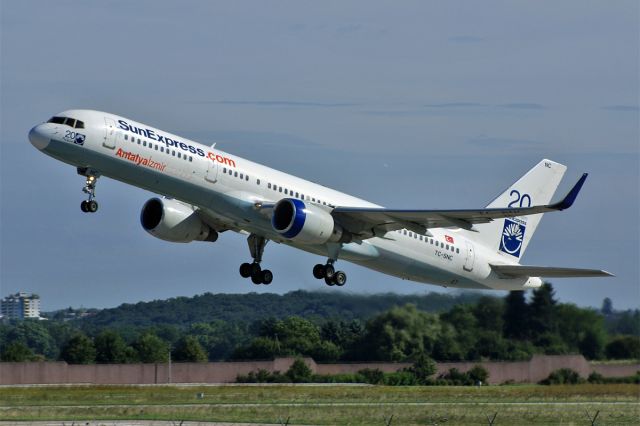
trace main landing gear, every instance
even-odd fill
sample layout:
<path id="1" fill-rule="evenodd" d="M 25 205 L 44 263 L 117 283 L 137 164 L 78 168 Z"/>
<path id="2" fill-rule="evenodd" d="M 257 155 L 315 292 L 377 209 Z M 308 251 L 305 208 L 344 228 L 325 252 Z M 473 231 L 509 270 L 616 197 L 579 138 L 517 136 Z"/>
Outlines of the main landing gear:
<path id="1" fill-rule="evenodd" d="M 78 173 L 86 177 L 85 187 L 81 190 L 88 195 L 88 199 L 81 202 L 81 210 L 86 213 L 95 213 L 98 209 L 99 206 L 97 201 L 95 199 L 95 190 L 98 178 L 98 174 L 84 168 L 78 168 Z"/>
<path id="2" fill-rule="evenodd" d="M 347 278 L 346 274 L 342 271 L 335 271 L 334 264 L 335 260 L 329 259 L 325 265 L 321 264 L 316 264 L 313 269 L 313 274 L 316 279 L 324 279 L 326 284 L 330 286 L 335 286 L 333 285 L 342 286 L 346 284 Z"/>
<path id="3" fill-rule="evenodd" d="M 244 278 L 251 278 L 252 282 L 257 285 L 262 284 L 269 285 L 273 279 L 273 273 L 269 270 L 262 270 L 260 265 L 266 244 L 268 240 L 255 234 L 251 234 L 247 239 L 253 262 L 251 263 L 242 263 L 239 270 L 241 276 Z"/>

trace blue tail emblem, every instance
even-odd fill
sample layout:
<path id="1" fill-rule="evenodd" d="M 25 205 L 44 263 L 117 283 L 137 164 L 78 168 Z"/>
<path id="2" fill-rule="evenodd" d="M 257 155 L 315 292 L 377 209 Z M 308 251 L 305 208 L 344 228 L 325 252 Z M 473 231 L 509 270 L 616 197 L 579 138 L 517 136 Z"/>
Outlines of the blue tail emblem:
<path id="1" fill-rule="evenodd" d="M 505 219 L 500 244 L 499 250 L 508 254 L 519 258 L 526 230 L 526 225 L 517 222 L 510 219 Z"/>

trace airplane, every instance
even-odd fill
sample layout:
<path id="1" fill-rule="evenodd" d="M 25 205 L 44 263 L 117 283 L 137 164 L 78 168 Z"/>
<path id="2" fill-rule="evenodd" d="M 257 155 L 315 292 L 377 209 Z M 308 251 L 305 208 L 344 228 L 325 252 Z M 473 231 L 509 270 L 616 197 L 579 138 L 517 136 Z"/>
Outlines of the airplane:
<path id="1" fill-rule="evenodd" d="M 156 238 L 175 243 L 186 243 L 194 241 L 215 242 L 221 232 L 234 231 L 246 235 L 252 260 L 241 264 L 239 274 L 257 284 L 271 284 L 274 273 L 261 267 L 265 246 L 270 240 L 328 258 L 326 262 L 316 264 L 312 269 L 313 276 L 331 286 L 343 286 L 347 280 L 346 272 L 336 270 L 336 262 L 340 259 L 386 274 L 415 282 L 467 289 L 522 290 L 539 288 L 547 277 L 600 277 L 614 275 L 603 270 L 521 265 L 520 261 L 544 213 L 565 210 L 572 206 L 587 177 L 585 172 L 561 201 L 550 202 L 566 170 L 566 166 L 544 158 L 484 208 L 448 210 L 411 210 L 389 209 L 219 150 L 215 145 L 207 146 L 115 114 L 79 109 L 65 111 L 32 128 L 28 136 L 32 145 L 45 154 L 73 166 L 85 180 L 84 191 L 88 198 L 81 203 L 82 212 L 95 213 L 98 209 L 96 186 L 99 177 L 104 176 L 163 195 L 149 199 L 142 207 L 139 219 L 144 230 Z"/>

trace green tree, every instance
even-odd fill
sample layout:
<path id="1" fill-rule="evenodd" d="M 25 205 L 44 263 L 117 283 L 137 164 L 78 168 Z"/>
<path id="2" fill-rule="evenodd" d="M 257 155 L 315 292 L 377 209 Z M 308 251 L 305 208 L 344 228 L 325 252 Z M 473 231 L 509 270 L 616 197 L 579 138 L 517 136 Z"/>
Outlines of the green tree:
<path id="1" fill-rule="evenodd" d="M 599 359 L 603 358 L 606 338 L 606 336 L 603 329 L 589 328 L 585 332 L 583 337 L 579 344 L 579 351 L 588 359 Z"/>
<path id="2" fill-rule="evenodd" d="M 96 350 L 96 362 L 101 363 L 126 363 L 131 361 L 135 356 L 131 348 L 128 347 L 120 334 L 112 330 L 104 330 L 94 338 L 94 343 Z"/>
<path id="3" fill-rule="evenodd" d="M 474 316 L 476 317 L 478 326 L 479 327 L 485 330 L 495 331 L 502 334 L 503 328 L 503 322 L 504 308 L 503 303 L 499 298 L 485 296 L 479 299 L 473 309 Z"/>
<path id="4" fill-rule="evenodd" d="M 613 305 L 612 301 L 609 297 L 605 297 L 603 300 L 601 309 L 601 313 L 606 316 L 613 314 Z"/>
<path id="5" fill-rule="evenodd" d="M 606 357 L 613 359 L 640 359 L 640 337 L 636 336 L 618 336 L 606 345 Z"/>
<path id="6" fill-rule="evenodd" d="M 524 291 L 511 291 L 506 297 L 503 318 L 503 334 L 505 338 L 512 339 L 526 339 L 529 319 L 529 308 L 525 300 Z"/>
<path id="7" fill-rule="evenodd" d="M 60 357 L 69 364 L 90 364 L 95 362 L 96 354 L 96 350 L 91 339 L 82 333 L 77 333 L 69 339 L 69 341 L 63 346 Z"/>
<path id="8" fill-rule="evenodd" d="M 51 337 L 43 321 L 35 320 L 22 320 L 15 324 L 12 330 L 9 331 L 6 338 L 9 343 L 18 341 L 29 347 L 34 353 L 43 355 L 50 358 L 55 356 L 58 351 L 56 343 Z"/>
<path id="9" fill-rule="evenodd" d="M 533 295 L 530 307 L 531 316 L 528 323 L 534 336 L 538 336 L 547 333 L 554 333 L 558 330 L 556 310 L 555 308 L 557 303 L 552 285 L 549 283 L 544 283 L 541 287 L 533 291 Z"/>
<path id="10" fill-rule="evenodd" d="M 148 363 L 167 362 L 169 358 L 169 345 L 163 340 L 156 335 L 148 332 L 147 333 L 141 334 L 135 342 L 133 346 L 137 353 L 138 360 L 143 363 Z"/>
<path id="11" fill-rule="evenodd" d="M 441 323 L 436 315 L 420 311 L 413 305 L 406 305 L 402 307 L 395 307 L 374 318 L 367 323 L 366 334 L 364 339 L 365 359 L 387 361 L 400 361 L 415 357 L 421 354 L 430 354 L 441 330 Z"/>
<path id="12" fill-rule="evenodd" d="M 454 327 L 447 323 L 442 323 L 442 329 L 434 345 L 432 353 L 433 358 L 439 361 L 459 361 L 463 359 L 465 355 L 460 345 L 460 340 Z"/>
<path id="13" fill-rule="evenodd" d="M 206 353 L 200 344 L 196 337 L 188 335 L 179 339 L 176 343 L 172 352 L 172 359 L 176 361 L 189 362 L 206 362 L 208 358 Z"/>
<path id="14" fill-rule="evenodd" d="M 2 352 L 0 354 L 0 360 L 4 362 L 22 362 L 33 361 L 35 358 L 35 356 L 31 349 L 23 343 L 19 341 L 16 341 L 3 348 Z"/>

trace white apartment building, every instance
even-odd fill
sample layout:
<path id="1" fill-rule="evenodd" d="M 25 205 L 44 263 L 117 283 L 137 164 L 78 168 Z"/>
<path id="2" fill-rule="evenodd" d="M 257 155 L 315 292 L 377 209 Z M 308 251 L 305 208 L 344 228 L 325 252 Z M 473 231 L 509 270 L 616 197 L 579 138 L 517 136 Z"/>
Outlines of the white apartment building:
<path id="1" fill-rule="evenodd" d="M 19 292 L 6 297 L 0 301 L 0 313 L 3 318 L 11 319 L 40 318 L 40 297 L 36 294 L 23 292 Z"/>

